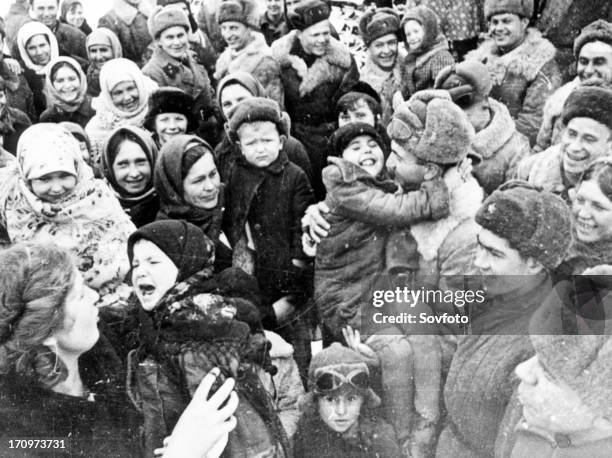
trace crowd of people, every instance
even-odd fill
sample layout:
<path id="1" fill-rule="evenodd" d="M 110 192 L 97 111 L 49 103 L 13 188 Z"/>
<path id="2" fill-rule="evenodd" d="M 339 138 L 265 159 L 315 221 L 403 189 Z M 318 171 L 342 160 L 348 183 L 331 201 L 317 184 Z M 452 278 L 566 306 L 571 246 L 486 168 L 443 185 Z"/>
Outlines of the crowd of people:
<path id="1" fill-rule="evenodd" d="M 365 458 L 608 457 L 612 448 L 612 392 L 608 379 L 612 366 L 612 6 L 609 0 L 387 0 L 361 2 L 317 0 L 114 0 L 97 24 L 86 23 L 86 0 L 14 0 L 0 24 L 0 455 L 111 457 L 361 457 Z"/>

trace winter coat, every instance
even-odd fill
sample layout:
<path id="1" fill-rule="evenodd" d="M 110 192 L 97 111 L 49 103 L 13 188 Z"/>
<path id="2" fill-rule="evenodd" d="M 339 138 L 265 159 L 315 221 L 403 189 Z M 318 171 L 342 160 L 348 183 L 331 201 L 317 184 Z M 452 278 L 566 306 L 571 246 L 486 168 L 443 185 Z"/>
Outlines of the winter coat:
<path id="1" fill-rule="evenodd" d="M 331 37 L 328 52 L 319 58 L 305 54 L 294 31 L 277 40 L 272 47 L 273 54 L 280 64 L 282 81 L 285 93 L 285 108 L 292 121 L 293 134 L 305 147 L 309 154 L 313 172 L 313 189 L 317 199 L 323 199 L 325 192 L 320 173 L 327 164 L 328 148 L 328 138 L 336 128 L 336 115 L 333 101 L 346 92 L 359 78 L 358 68 L 348 49 Z"/>
<path id="2" fill-rule="evenodd" d="M 216 63 L 216 69 L 214 77 L 217 81 L 221 80 L 224 76 L 236 71 L 243 71 L 252 74 L 261 84 L 265 91 L 265 96 L 278 102 L 283 108 L 284 104 L 283 85 L 280 74 L 280 67 L 278 61 L 273 57 L 271 48 L 267 44 L 263 35 L 257 32 L 251 31 L 251 40 L 244 48 L 237 53 L 230 48 L 226 48 L 219 56 Z"/>
<path id="3" fill-rule="evenodd" d="M 338 339 L 342 339 L 341 329 L 347 325 L 363 330 L 368 320 L 362 319 L 361 312 L 362 306 L 370 301 L 372 291 L 382 275 L 386 273 L 388 268 L 387 254 L 399 250 L 398 258 L 404 258 L 406 263 L 415 265 L 417 260 L 416 245 L 413 239 L 393 236 L 392 228 L 403 228 L 420 220 L 437 219 L 448 214 L 448 202 L 446 185 L 442 181 L 425 182 L 419 191 L 403 194 L 395 194 L 397 187 L 392 181 L 375 179 L 360 167 L 341 159 L 329 157 L 330 165 L 323 170 L 323 179 L 327 192 L 326 203 L 331 211 L 325 217 L 331 227 L 327 236 L 318 244 L 315 265 L 315 304 L 325 327 Z"/>
<path id="4" fill-rule="evenodd" d="M 63 23 L 58 21 L 55 29 L 53 32 L 57 39 L 59 50 L 59 54 L 62 56 L 69 56 L 76 60 L 83 69 L 86 69 L 88 64 L 88 59 L 86 47 L 86 35 L 82 31 L 71 25 Z"/>
<path id="5" fill-rule="evenodd" d="M 303 415 L 299 421 L 294 443 L 294 456 L 302 458 L 336 458 L 340 457 L 361 458 L 396 458 L 402 456 L 393 428 L 381 419 L 373 417 L 369 418 L 361 415 L 355 434 L 350 437 L 346 437 L 332 430 L 322 421 L 317 413 Z"/>
<path id="6" fill-rule="evenodd" d="M 274 376 L 260 368 L 258 372 L 263 385 L 271 398 L 287 436 L 291 439 L 296 432 L 298 421 L 301 415 L 298 406 L 299 399 L 304 393 L 304 387 L 301 380 L 297 364 L 293 357 L 294 350 L 292 345 L 287 342 L 279 335 L 270 331 L 265 331 L 266 338 L 271 343 L 270 356 L 272 364 L 278 369 Z"/>
<path id="7" fill-rule="evenodd" d="M 49 122 L 53 123 L 68 122 L 72 122 L 79 125 L 84 128 L 95 114 L 95 110 L 91 107 L 91 97 L 86 94 L 85 99 L 79 108 L 73 112 L 66 112 L 57 106 L 56 105 L 47 107 L 39 117 L 39 122 Z"/>
<path id="8" fill-rule="evenodd" d="M 31 120 L 20 110 L 7 105 L 6 109 L 8 112 L 8 117 L 10 121 L 12 133 L 4 134 L 3 137 L 3 148 L 13 155 L 16 155 L 18 140 L 22 133 L 31 125 Z M 4 130 L 2 124 L 8 120 L 5 120 L 3 115 L 0 115 L 0 135 L 2 135 L 2 130 Z"/>
<path id="9" fill-rule="evenodd" d="M 261 16 L 259 22 L 259 26 L 260 30 L 264 37 L 268 46 L 271 46 L 274 41 L 285 35 L 289 33 L 290 30 L 287 21 L 284 16 L 284 13 L 281 17 L 279 22 L 275 24 L 268 18 L 267 12 L 264 12 Z"/>
<path id="10" fill-rule="evenodd" d="M 393 114 L 393 107 L 392 103 L 394 94 L 402 89 L 402 75 L 400 63 L 404 57 L 398 53 L 395 65 L 390 71 L 384 70 L 373 62 L 369 56 L 366 59 L 365 64 L 361 71 L 361 80 L 367 83 L 380 95 L 382 112 L 381 123 L 385 128 L 390 121 Z"/>
<path id="11" fill-rule="evenodd" d="M 267 329 L 277 324 L 271 304 L 285 295 L 294 295 L 303 296 L 305 287 L 304 270 L 293 265 L 292 259 L 304 259 L 301 240 L 301 219 L 307 207 L 314 202 L 312 190 L 305 174 L 298 166 L 290 162 L 282 150 L 278 157 L 271 165 L 264 169 L 253 167 L 240 157 L 227 181 L 225 224 L 231 245 L 235 247 L 245 236 L 245 224 L 249 224 L 256 251 L 256 273 L 262 297 L 261 311 L 262 321 Z"/>
<path id="12" fill-rule="evenodd" d="M 401 92 L 405 100 L 408 100 L 411 95 L 418 91 L 433 88 L 438 73 L 444 68 L 455 63 L 454 58 L 448 48 L 448 43 L 446 39 L 443 35 L 439 35 L 436 39 L 432 46 L 423 52 L 421 50 L 418 54 L 408 53 L 401 64 L 403 87 Z"/>
<path id="13" fill-rule="evenodd" d="M 561 145 L 557 144 L 550 147 L 546 150 L 525 158 L 519 163 L 517 171 L 517 178 L 523 180 L 527 181 L 533 185 L 554 193 L 561 195 L 567 202 L 568 198 L 567 194 L 570 186 L 564 176 L 562 159 L 563 153 Z"/>
<path id="14" fill-rule="evenodd" d="M 32 93 L 35 119 L 31 121 L 37 122 L 39 117 L 47 107 L 46 97 L 44 93 L 45 75 L 40 75 L 28 68 L 24 68 L 23 75 Z"/>
<path id="15" fill-rule="evenodd" d="M 482 162 L 474 167 L 473 174 L 485 191 L 487 195 L 491 193 L 501 185 L 515 176 L 519 162 L 531 154 L 529 143 L 526 137 L 516 130 L 515 123 L 505 105 L 489 98 L 492 118 L 489 125 L 477 133 L 472 143 L 472 149 L 482 157 Z"/>
<path id="16" fill-rule="evenodd" d="M 540 281 L 534 281 L 533 287 L 521 294 L 510 294 L 487 298 L 479 313 L 471 316 L 472 335 L 459 336 L 457 349 L 453 357 L 444 390 L 444 396 L 447 413 L 446 425 L 439 438 L 436 457 L 476 458 L 493 456 L 496 438 L 507 405 L 519 381 L 513 374 L 517 364 L 530 358 L 534 353 L 528 333 L 529 320 L 551 289 L 551 282 L 547 276 Z"/>
<path id="17" fill-rule="evenodd" d="M 547 99 L 543 109 L 543 115 L 542 124 L 538 133 L 534 150 L 536 152 L 544 151 L 551 146 L 558 143 L 564 126 L 561 117 L 563 111 L 563 107 L 568 97 L 574 90 L 580 86 L 580 79 L 577 77 L 559 88 Z"/>
<path id="18" fill-rule="evenodd" d="M 46 450 L 40 448 L 27 450 L 27 457 L 66 456 L 100 458 L 109 456 L 127 458 L 143 456 L 140 446 L 139 435 L 140 418 L 130 404 L 126 395 L 121 362 L 102 334 L 95 346 L 79 358 L 79 368 L 83 382 L 91 391 L 90 399 L 61 394 L 42 387 L 22 376 L 4 375 L 0 382 L 0 456 L 24 456 L 16 449 L 9 449 L 9 440 L 18 438 L 51 439 L 63 440 L 66 449 Z"/>
<path id="19" fill-rule="evenodd" d="M 465 60 L 478 60 L 487 66 L 493 81 L 493 87 L 490 96 L 506 105 L 516 123 L 516 129 L 528 138 L 532 146 L 535 142 L 536 137 L 542 121 L 543 107 L 546 100 L 561 83 L 560 71 L 554 59 L 555 55 L 555 48 L 537 29 L 528 28 L 523 43 L 505 54 L 501 54 L 493 39 L 488 39 L 475 50 L 466 55 Z"/>
<path id="20" fill-rule="evenodd" d="M 217 21 L 217 17 L 216 13 L 218 5 L 221 2 L 218 0 L 214 0 L 202 4 L 200 7 L 196 17 L 198 27 L 209 39 L 217 54 L 222 53 L 227 46 L 221 34 L 219 25 Z"/>
<path id="21" fill-rule="evenodd" d="M 122 47 L 124 57 L 133 61 L 140 67 L 144 66 L 143 55 L 152 39 L 148 31 L 147 20 L 147 15 L 143 13 L 140 9 L 128 4 L 126 0 L 115 0 L 114 4 L 112 9 L 99 19 L 98 27 L 105 27 L 113 31 L 118 37 Z M 147 2 L 140 2 L 143 5 Z"/>
<path id="22" fill-rule="evenodd" d="M 440 28 L 442 33 L 451 41 L 460 41 L 469 39 L 478 36 L 482 28 L 482 4 L 474 0 L 426 0 L 425 5 L 434 11 L 440 20 Z"/>
<path id="23" fill-rule="evenodd" d="M 215 161 L 222 180 L 225 181 L 230 177 L 237 158 L 242 156 L 240 149 L 237 145 L 232 143 L 227 135 L 224 135 L 222 140 L 215 148 Z M 312 169 L 308 155 L 302 143 L 290 135 L 284 143 L 283 150 L 290 161 L 302 169 L 305 173 L 309 181 L 312 182 Z"/>
<path id="24" fill-rule="evenodd" d="M 36 115 L 33 103 L 33 94 L 23 73 L 19 75 L 14 74 L 8 67 L 4 60 L 10 56 L 0 54 L 0 77 L 3 78 L 6 84 L 6 88 L 5 92 L 7 97 L 8 105 L 11 107 L 19 110 L 26 114 L 30 120 L 36 119 Z"/>

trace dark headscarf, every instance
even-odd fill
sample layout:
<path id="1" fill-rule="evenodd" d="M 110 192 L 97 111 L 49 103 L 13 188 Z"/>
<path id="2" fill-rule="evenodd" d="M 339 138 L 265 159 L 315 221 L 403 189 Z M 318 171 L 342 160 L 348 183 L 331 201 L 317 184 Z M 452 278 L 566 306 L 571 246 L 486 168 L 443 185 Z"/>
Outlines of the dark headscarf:
<path id="1" fill-rule="evenodd" d="M 160 210 L 156 219 L 183 219 L 198 226 L 206 235 L 216 242 L 220 234 L 223 214 L 223 188 L 220 189 L 218 204 L 213 210 L 198 208 L 185 201 L 183 185 L 184 176 L 183 169 L 183 159 L 188 150 L 195 148 L 203 148 L 214 157 L 213 151 L 209 144 L 197 136 L 191 135 L 178 135 L 164 144 L 161 150 L 154 174 L 154 186 L 160 199 Z"/>

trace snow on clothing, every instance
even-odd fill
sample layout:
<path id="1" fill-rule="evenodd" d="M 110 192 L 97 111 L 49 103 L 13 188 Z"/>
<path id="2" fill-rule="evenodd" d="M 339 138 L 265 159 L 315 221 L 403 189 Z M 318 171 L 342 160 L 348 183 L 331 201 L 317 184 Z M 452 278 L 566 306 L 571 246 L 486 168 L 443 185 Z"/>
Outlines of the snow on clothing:
<path id="1" fill-rule="evenodd" d="M 134 62 L 140 67 L 144 66 L 143 55 L 152 40 L 148 30 L 147 19 L 150 14 L 148 1 L 140 1 L 137 7 L 129 4 L 127 0 L 115 0 L 112 9 L 99 19 L 98 27 L 103 27 L 109 29 L 116 34 L 121 44 L 124 57 Z"/>
<path id="2" fill-rule="evenodd" d="M 361 319 L 361 306 L 369 302 L 371 293 L 380 276 L 388 271 L 387 253 L 397 249 L 406 262 L 413 265 L 417 262 L 416 245 L 414 240 L 393 237 L 392 228 L 402 228 L 421 220 L 439 218 L 448 214 L 447 186 L 440 180 L 424 183 L 420 191 L 396 195 L 397 186 L 390 180 L 372 178 L 363 168 L 338 158 L 329 157 L 330 165 L 323 170 L 323 179 L 327 192 L 326 203 L 331 211 L 325 218 L 331 226 L 328 236 L 318 244 L 315 265 L 315 303 L 324 325 L 339 342 L 342 338 L 341 329 L 348 324 L 368 335 L 366 321 Z"/>
<path id="3" fill-rule="evenodd" d="M 348 49 L 331 37 L 328 51 L 324 56 L 318 57 L 307 55 L 298 40 L 294 31 L 274 42 L 272 48 L 273 54 L 280 63 L 281 73 L 285 94 L 285 108 L 292 121 L 292 133 L 304 146 L 309 154 L 313 175 L 312 186 L 317 199 L 324 199 L 325 191 L 321 178 L 321 172 L 327 164 L 328 139 L 335 129 L 337 121 L 334 104 L 330 103 L 349 90 L 359 78 L 357 67 Z"/>
<path id="4" fill-rule="evenodd" d="M 34 63 L 31 59 L 26 50 L 26 45 L 31 38 L 37 35 L 44 35 L 47 39 L 50 45 L 50 56 L 51 62 L 59 56 L 58 44 L 56 38 L 50 29 L 43 24 L 35 21 L 31 21 L 23 25 L 19 30 L 17 37 L 17 44 L 19 55 L 24 71 L 25 78 L 33 94 L 33 99 L 36 118 L 46 109 L 46 99 L 44 94 L 45 72 L 45 65 L 39 65 Z"/>
<path id="5" fill-rule="evenodd" d="M 154 81 L 144 75 L 134 62 L 124 58 L 107 61 L 102 68 L 100 75 L 100 81 L 101 91 L 100 95 L 92 100 L 92 106 L 96 112 L 95 116 L 90 120 L 85 129 L 87 134 L 90 139 L 92 148 L 91 152 L 95 171 L 99 170 L 103 143 L 109 133 L 118 127 L 129 125 L 142 127 L 147 113 L 149 96 L 159 87 Z M 110 93 L 117 84 L 128 81 L 134 81 L 139 93 L 138 107 L 133 112 L 125 112 L 113 104 Z"/>
<path id="6" fill-rule="evenodd" d="M 129 216 L 134 225 L 138 228 L 155 220 L 159 209 L 159 199 L 155 191 L 152 178 L 143 192 L 137 195 L 130 194 L 123 190 L 117 182 L 114 175 L 113 163 L 118 152 L 109 150 L 109 145 L 114 137 L 127 131 L 133 134 L 140 139 L 139 145 L 147 157 L 152 173 L 155 166 L 158 151 L 149 133 L 139 128 L 131 126 L 125 126 L 117 129 L 109 135 L 103 145 L 101 160 L 102 174 L 124 210 Z"/>
<path id="7" fill-rule="evenodd" d="M 32 123 L 25 113 L 15 108 L 11 108 L 10 103 L 4 105 L 3 109 L 0 112 L 0 134 L 3 138 L 3 142 L 2 147 L 13 155 L 16 155 L 18 141 L 21 135 Z"/>
<path id="8" fill-rule="evenodd" d="M 505 105 L 489 97 L 489 103 L 491 114 L 491 121 L 487 126 L 476 134 L 471 146 L 473 151 L 479 154 L 482 158 L 482 162 L 474 167 L 473 174 L 483 188 L 486 194 L 490 194 L 502 184 L 514 178 L 520 161 L 531 154 L 529 143 L 526 137 L 516 130 L 515 123 Z"/>
<path id="9" fill-rule="evenodd" d="M 563 165 L 563 152 L 561 144 L 557 144 L 550 147 L 546 150 L 536 154 L 526 157 L 519 163 L 517 171 L 517 178 L 526 181 L 535 186 L 562 196 L 568 202 L 568 191 L 571 186 L 564 176 Z"/>
<path id="10" fill-rule="evenodd" d="M 298 428 L 294 440 L 294 456 L 302 458 L 335 458 L 340 457 L 363 458 L 394 458 L 402 456 L 393 428 L 381 419 L 374 417 L 366 417 L 362 414 L 356 429 L 352 435 L 339 434 L 329 428 L 321 419 L 316 411 L 303 414 L 298 423 Z"/>
<path id="11" fill-rule="evenodd" d="M 561 83 L 560 71 L 554 59 L 555 55 L 555 48 L 549 41 L 542 37 L 542 33 L 533 28 L 528 28 L 523 42 L 518 46 L 505 54 L 501 54 L 493 39 L 489 38 L 476 49 L 466 55 L 465 60 L 475 59 L 486 65 L 493 81 L 493 87 L 490 96 L 506 105 L 516 123 L 517 130 L 528 138 L 531 145 L 535 144 L 537 134 L 542 122 L 543 108 L 546 100 Z"/>
<path id="12" fill-rule="evenodd" d="M 301 219 L 307 207 L 314 202 L 311 186 L 303 170 L 289 161 L 285 152 L 281 150 L 277 159 L 266 168 L 257 168 L 247 163 L 243 156 L 238 158 L 228 179 L 226 191 L 227 203 L 225 221 L 230 242 L 235 247 L 245 236 L 245 227 L 248 222 L 255 247 L 256 255 L 255 270 L 262 298 L 260 310 L 265 329 L 274 329 L 277 325 L 272 303 L 284 296 L 292 295 L 302 298 L 306 292 L 306 273 L 300 268 L 293 265 L 292 259 L 304 259 L 301 238 Z"/>
<path id="13" fill-rule="evenodd" d="M 281 107 L 284 106 L 283 83 L 281 79 L 279 63 L 272 53 L 271 49 L 266 42 L 264 36 L 258 32 L 250 31 L 251 38 L 249 43 L 242 49 L 237 52 L 227 47 L 219 56 L 216 63 L 216 70 L 213 77 L 218 81 L 228 74 L 238 71 L 246 72 L 251 74 L 260 82 L 264 89 L 264 96 L 272 99 L 278 102 Z"/>
<path id="14" fill-rule="evenodd" d="M 577 76 L 576 78 L 557 89 L 546 101 L 544 105 L 542 123 L 533 149 L 537 152 L 543 151 L 553 145 L 558 143 L 563 127 L 562 117 L 563 107 L 568 97 L 574 90 L 580 86 L 580 80 Z"/>
<path id="15" fill-rule="evenodd" d="M 66 121 L 76 123 L 82 127 L 86 126 L 90 119 L 94 116 L 95 112 L 91 106 L 91 99 L 87 92 L 87 84 L 86 77 L 78 63 L 73 59 L 69 57 L 59 57 L 50 62 L 46 67 L 45 72 L 45 92 L 47 99 L 47 108 L 40 116 L 39 121 L 57 123 Z M 79 79 L 79 92 L 75 100 L 71 101 L 66 101 L 62 99 L 62 95 L 54 86 L 52 80 L 52 72 L 60 67 L 60 65 L 67 65 L 74 70 Z"/>
<path id="16" fill-rule="evenodd" d="M 88 54 L 89 64 L 87 68 L 87 79 L 88 93 L 92 96 L 98 96 L 100 93 L 100 86 L 99 77 L 102 64 L 92 61 L 90 54 L 90 47 L 97 45 L 104 45 L 110 47 L 112 54 L 112 58 L 119 58 L 123 57 L 122 47 L 116 34 L 111 30 L 104 27 L 95 28 L 87 37 L 86 46 Z"/>
<path id="17" fill-rule="evenodd" d="M 390 120 L 393 114 L 393 107 L 392 103 L 393 95 L 402 88 L 402 80 L 401 63 L 404 57 L 398 50 L 398 54 L 394 67 L 390 70 L 383 69 L 374 63 L 369 56 L 366 58 L 364 66 L 361 71 L 361 80 L 367 83 L 380 95 L 382 112 L 381 120 L 381 124 L 386 127 Z"/>
<path id="18" fill-rule="evenodd" d="M 129 268 L 125 250 L 127 237 L 135 228 L 108 187 L 101 181 L 93 178 L 92 170 L 83 162 L 77 141 L 62 127 L 52 124 L 38 124 L 31 127 L 21 136 L 16 163 L 2 170 L 0 200 L 0 225 L 4 227 L 11 243 L 27 242 L 53 242 L 76 255 L 78 267 L 88 285 L 102 294 L 113 291 L 121 284 Z M 42 200 L 31 191 L 30 182 L 31 178 L 60 170 L 66 171 L 67 166 L 74 169 L 76 176 L 76 186 L 70 194 L 57 203 L 49 203 Z M 46 151 L 44 156 L 39 151 Z"/>
<path id="19" fill-rule="evenodd" d="M 197 144 L 207 149 L 211 149 L 205 142 L 196 136 L 190 135 L 180 135 L 169 140 L 164 146 L 156 163 L 154 174 L 154 187 L 159 197 L 160 208 L 155 220 L 172 219 L 184 220 L 197 226 L 215 243 L 216 261 L 216 271 L 231 265 L 232 251 L 228 246 L 221 241 L 222 224 L 224 211 L 224 197 L 223 184 L 219 192 L 219 199 L 216 207 L 212 209 L 205 209 L 196 207 L 187 202 L 184 198 L 183 182 L 184 178 L 182 168 L 183 158 L 191 144 Z"/>
<path id="20" fill-rule="evenodd" d="M 273 376 L 260 367 L 258 371 L 263 385 L 271 398 L 287 436 L 291 439 L 296 432 L 298 420 L 301 416 L 298 405 L 299 399 L 304 393 L 304 387 L 301 380 L 297 364 L 293 358 L 294 350 L 292 345 L 287 342 L 279 335 L 270 331 L 264 331 L 266 338 L 270 343 L 270 356 L 272 364 L 277 368 L 277 372 Z"/>
<path id="21" fill-rule="evenodd" d="M 495 442 L 507 405 L 519 381 L 513 374 L 517 364 L 530 358 L 534 353 L 528 333 L 528 326 L 531 316 L 540 305 L 552 288 L 549 277 L 544 277 L 539 281 L 530 277 L 534 284 L 528 291 L 520 294 L 511 293 L 487 298 L 481 313 L 477 316 L 472 316 L 471 322 L 473 335 L 459 336 L 457 349 L 453 357 L 444 390 L 444 395 L 447 414 L 447 423 L 438 440 L 436 457 L 478 458 L 494 456 Z"/>

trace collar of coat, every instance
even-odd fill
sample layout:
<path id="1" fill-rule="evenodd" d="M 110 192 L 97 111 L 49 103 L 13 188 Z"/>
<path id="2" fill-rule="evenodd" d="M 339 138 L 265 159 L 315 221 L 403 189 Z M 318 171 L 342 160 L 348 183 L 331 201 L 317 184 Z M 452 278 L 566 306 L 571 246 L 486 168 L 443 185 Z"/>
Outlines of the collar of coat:
<path id="1" fill-rule="evenodd" d="M 472 149 L 476 152 L 481 155 L 483 159 L 487 159 L 491 157 L 505 145 L 517 131 L 516 130 L 515 123 L 505 105 L 493 99 L 489 98 L 489 103 L 492 113 L 492 117 L 489 125 L 477 133 L 472 143 Z"/>
<path id="2" fill-rule="evenodd" d="M 148 18 L 151 11 L 146 1 L 141 1 L 137 8 L 123 0 L 116 0 L 113 6 L 113 10 L 118 17 L 129 26 L 130 26 L 136 17 L 140 11 L 144 16 Z"/>
<path id="3" fill-rule="evenodd" d="M 272 51 L 273 55 L 279 62 L 282 68 L 293 67 L 301 79 L 299 90 L 301 96 L 308 94 L 321 84 L 330 81 L 337 72 L 331 70 L 338 69 L 345 71 L 349 69 L 351 65 L 352 59 L 350 52 L 344 45 L 337 40 L 331 37 L 327 53 L 323 56 L 318 57 L 310 67 L 307 66 L 303 59 L 290 52 L 297 38 L 295 30 L 275 41 L 272 45 Z"/>
<path id="4" fill-rule="evenodd" d="M 532 81 L 536 78 L 542 67 L 554 57 L 556 52 L 555 47 L 546 39 L 542 35 L 540 31 L 534 28 L 528 28 L 525 39 L 522 44 L 505 54 L 501 55 L 499 49 L 491 37 L 484 42 L 475 50 L 467 54 L 466 59 L 478 60 L 486 65 L 495 84 L 500 86 L 507 74 L 525 77 L 528 81 Z"/>
<path id="5" fill-rule="evenodd" d="M 543 151 L 524 159 L 519 166 L 519 177 L 524 178 L 531 183 L 548 191 L 555 193 L 561 193 L 565 190 L 563 166 L 563 152 L 560 144 L 556 144 Z"/>
<path id="6" fill-rule="evenodd" d="M 452 167 L 446 172 L 443 178 L 449 189 L 449 216 L 436 221 L 425 221 L 411 226 L 410 230 L 417 243 L 418 251 L 425 261 L 430 261 L 436 258 L 440 247 L 452 230 L 464 221 L 468 219 L 474 218 L 484 198 L 484 192 L 474 177 L 470 175 L 467 181 L 463 181 L 456 167 Z"/>
<path id="7" fill-rule="evenodd" d="M 386 85 L 390 83 L 395 89 L 399 89 L 402 83 L 400 62 L 404 58 L 398 53 L 394 66 L 389 70 L 385 70 L 373 62 L 369 54 L 366 58 L 365 64 L 360 73 L 362 74 L 361 80 L 369 84 L 376 92 L 380 94 Z"/>
<path id="8" fill-rule="evenodd" d="M 251 41 L 242 50 L 235 52 L 229 48 L 225 49 L 218 58 L 216 64 L 216 70 L 214 76 L 215 79 L 219 80 L 227 74 L 237 70 L 252 73 L 264 57 L 272 56 L 272 52 L 270 48 L 267 44 L 263 35 L 258 32 L 251 31 Z"/>

